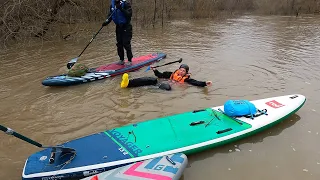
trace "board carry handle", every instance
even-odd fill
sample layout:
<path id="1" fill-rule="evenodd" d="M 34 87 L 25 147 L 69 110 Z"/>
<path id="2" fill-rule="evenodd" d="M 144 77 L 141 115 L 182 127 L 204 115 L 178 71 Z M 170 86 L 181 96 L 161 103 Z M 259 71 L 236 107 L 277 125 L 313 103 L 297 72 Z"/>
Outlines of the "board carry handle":
<path id="1" fill-rule="evenodd" d="M 190 126 L 193 126 L 205 123 L 205 121 L 198 121 L 190 123 Z"/>
<path id="2" fill-rule="evenodd" d="M 167 156 L 166 155 L 166 159 L 172 164 L 175 165 L 177 164 L 173 161 Z"/>
<path id="3" fill-rule="evenodd" d="M 219 134 L 221 134 L 232 130 L 232 128 L 228 128 L 226 129 L 217 131 L 216 133 Z"/>
<path id="4" fill-rule="evenodd" d="M 202 112 L 203 111 L 207 111 L 204 109 L 200 109 L 202 110 L 194 110 L 193 113 Z"/>

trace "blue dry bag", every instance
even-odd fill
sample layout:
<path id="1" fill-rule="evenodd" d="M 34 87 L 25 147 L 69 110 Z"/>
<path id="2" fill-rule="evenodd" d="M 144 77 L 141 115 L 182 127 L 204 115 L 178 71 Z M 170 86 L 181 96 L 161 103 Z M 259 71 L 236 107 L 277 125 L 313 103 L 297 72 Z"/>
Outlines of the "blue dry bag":
<path id="1" fill-rule="evenodd" d="M 229 100 L 225 102 L 224 107 L 224 111 L 226 115 L 233 117 L 250 115 L 253 120 L 253 115 L 257 113 L 257 109 L 256 109 L 255 105 L 247 100 Z"/>

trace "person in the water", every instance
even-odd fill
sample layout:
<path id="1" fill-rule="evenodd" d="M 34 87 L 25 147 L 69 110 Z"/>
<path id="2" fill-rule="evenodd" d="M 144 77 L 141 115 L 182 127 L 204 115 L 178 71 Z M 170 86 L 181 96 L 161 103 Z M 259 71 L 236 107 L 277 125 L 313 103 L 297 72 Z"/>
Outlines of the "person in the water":
<path id="1" fill-rule="evenodd" d="M 191 78 L 191 74 L 189 72 L 189 66 L 185 64 L 181 64 L 179 68 L 173 72 L 167 71 L 163 72 L 159 72 L 156 68 L 152 67 L 150 68 L 152 69 L 154 73 L 157 78 L 156 78 L 152 77 L 146 77 L 131 79 L 129 81 L 129 76 L 126 72 L 122 77 L 121 88 L 134 87 L 144 86 L 153 85 L 157 85 L 158 83 L 158 78 L 161 78 L 168 79 L 173 82 L 183 83 L 187 83 L 192 85 L 202 87 L 209 86 L 213 85 L 211 81 L 199 81 Z M 160 84 L 159 88 L 167 90 L 171 90 L 170 84 L 166 84 L 162 83 L 163 84 Z"/>

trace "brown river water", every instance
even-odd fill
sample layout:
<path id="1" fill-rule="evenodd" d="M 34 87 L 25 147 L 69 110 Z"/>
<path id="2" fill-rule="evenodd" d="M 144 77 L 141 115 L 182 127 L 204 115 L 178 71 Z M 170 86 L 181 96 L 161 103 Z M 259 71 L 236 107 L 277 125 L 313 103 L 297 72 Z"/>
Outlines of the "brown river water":
<path id="1" fill-rule="evenodd" d="M 13 129 L 45 145 L 53 145 L 129 123 L 137 122 L 207 107 L 222 105 L 227 99 L 246 99 L 250 100 L 297 93 L 305 95 L 308 101 L 297 113 L 281 123 L 265 131 L 234 143 L 189 156 L 189 164 L 181 179 L 188 180 L 229 180 L 233 179 L 244 180 L 268 180 L 272 179 L 291 180 L 320 180 L 320 121 L 319 116 L 320 106 L 320 17 L 252 16 L 243 16 L 221 20 L 177 20 L 169 22 L 166 28 L 135 30 L 132 44 L 134 56 L 142 55 L 153 52 L 163 52 L 167 54 L 167 58 L 159 64 L 183 58 L 183 62 L 189 65 L 193 78 L 200 80 L 213 80 L 213 86 L 208 88 L 200 88 L 187 85 L 181 86 L 173 86 L 173 91 L 165 91 L 152 87 L 142 87 L 131 89 L 120 89 L 121 76 L 76 86 L 59 88 L 45 87 L 40 83 L 45 77 L 66 72 L 66 63 L 80 53 L 95 32 L 78 41 L 70 40 L 65 42 L 47 43 L 38 42 L 27 48 L 12 48 L 0 54 L 0 123 Z M 16 138 L 0 133 L 0 180 L 16 180 L 21 179 L 22 168 L 27 157 L 40 149 Z M 94 67 L 117 60 L 114 27 L 113 25 L 103 30 L 79 59 L 78 61 Z M 138 71 L 130 73 L 130 77 L 154 76 L 152 71 L 144 72 L 145 68 Z M 159 68 L 160 71 L 177 69 L 179 63 Z"/>

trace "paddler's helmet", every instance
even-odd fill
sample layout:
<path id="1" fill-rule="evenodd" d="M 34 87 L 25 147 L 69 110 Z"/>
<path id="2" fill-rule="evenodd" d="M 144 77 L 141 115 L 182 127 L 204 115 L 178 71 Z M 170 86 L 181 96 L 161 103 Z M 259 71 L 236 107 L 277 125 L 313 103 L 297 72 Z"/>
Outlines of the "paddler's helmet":
<path id="1" fill-rule="evenodd" d="M 181 64 L 179 68 L 180 70 L 180 68 L 184 68 L 188 74 L 189 68 L 189 66 L 185 64 Z"/>

